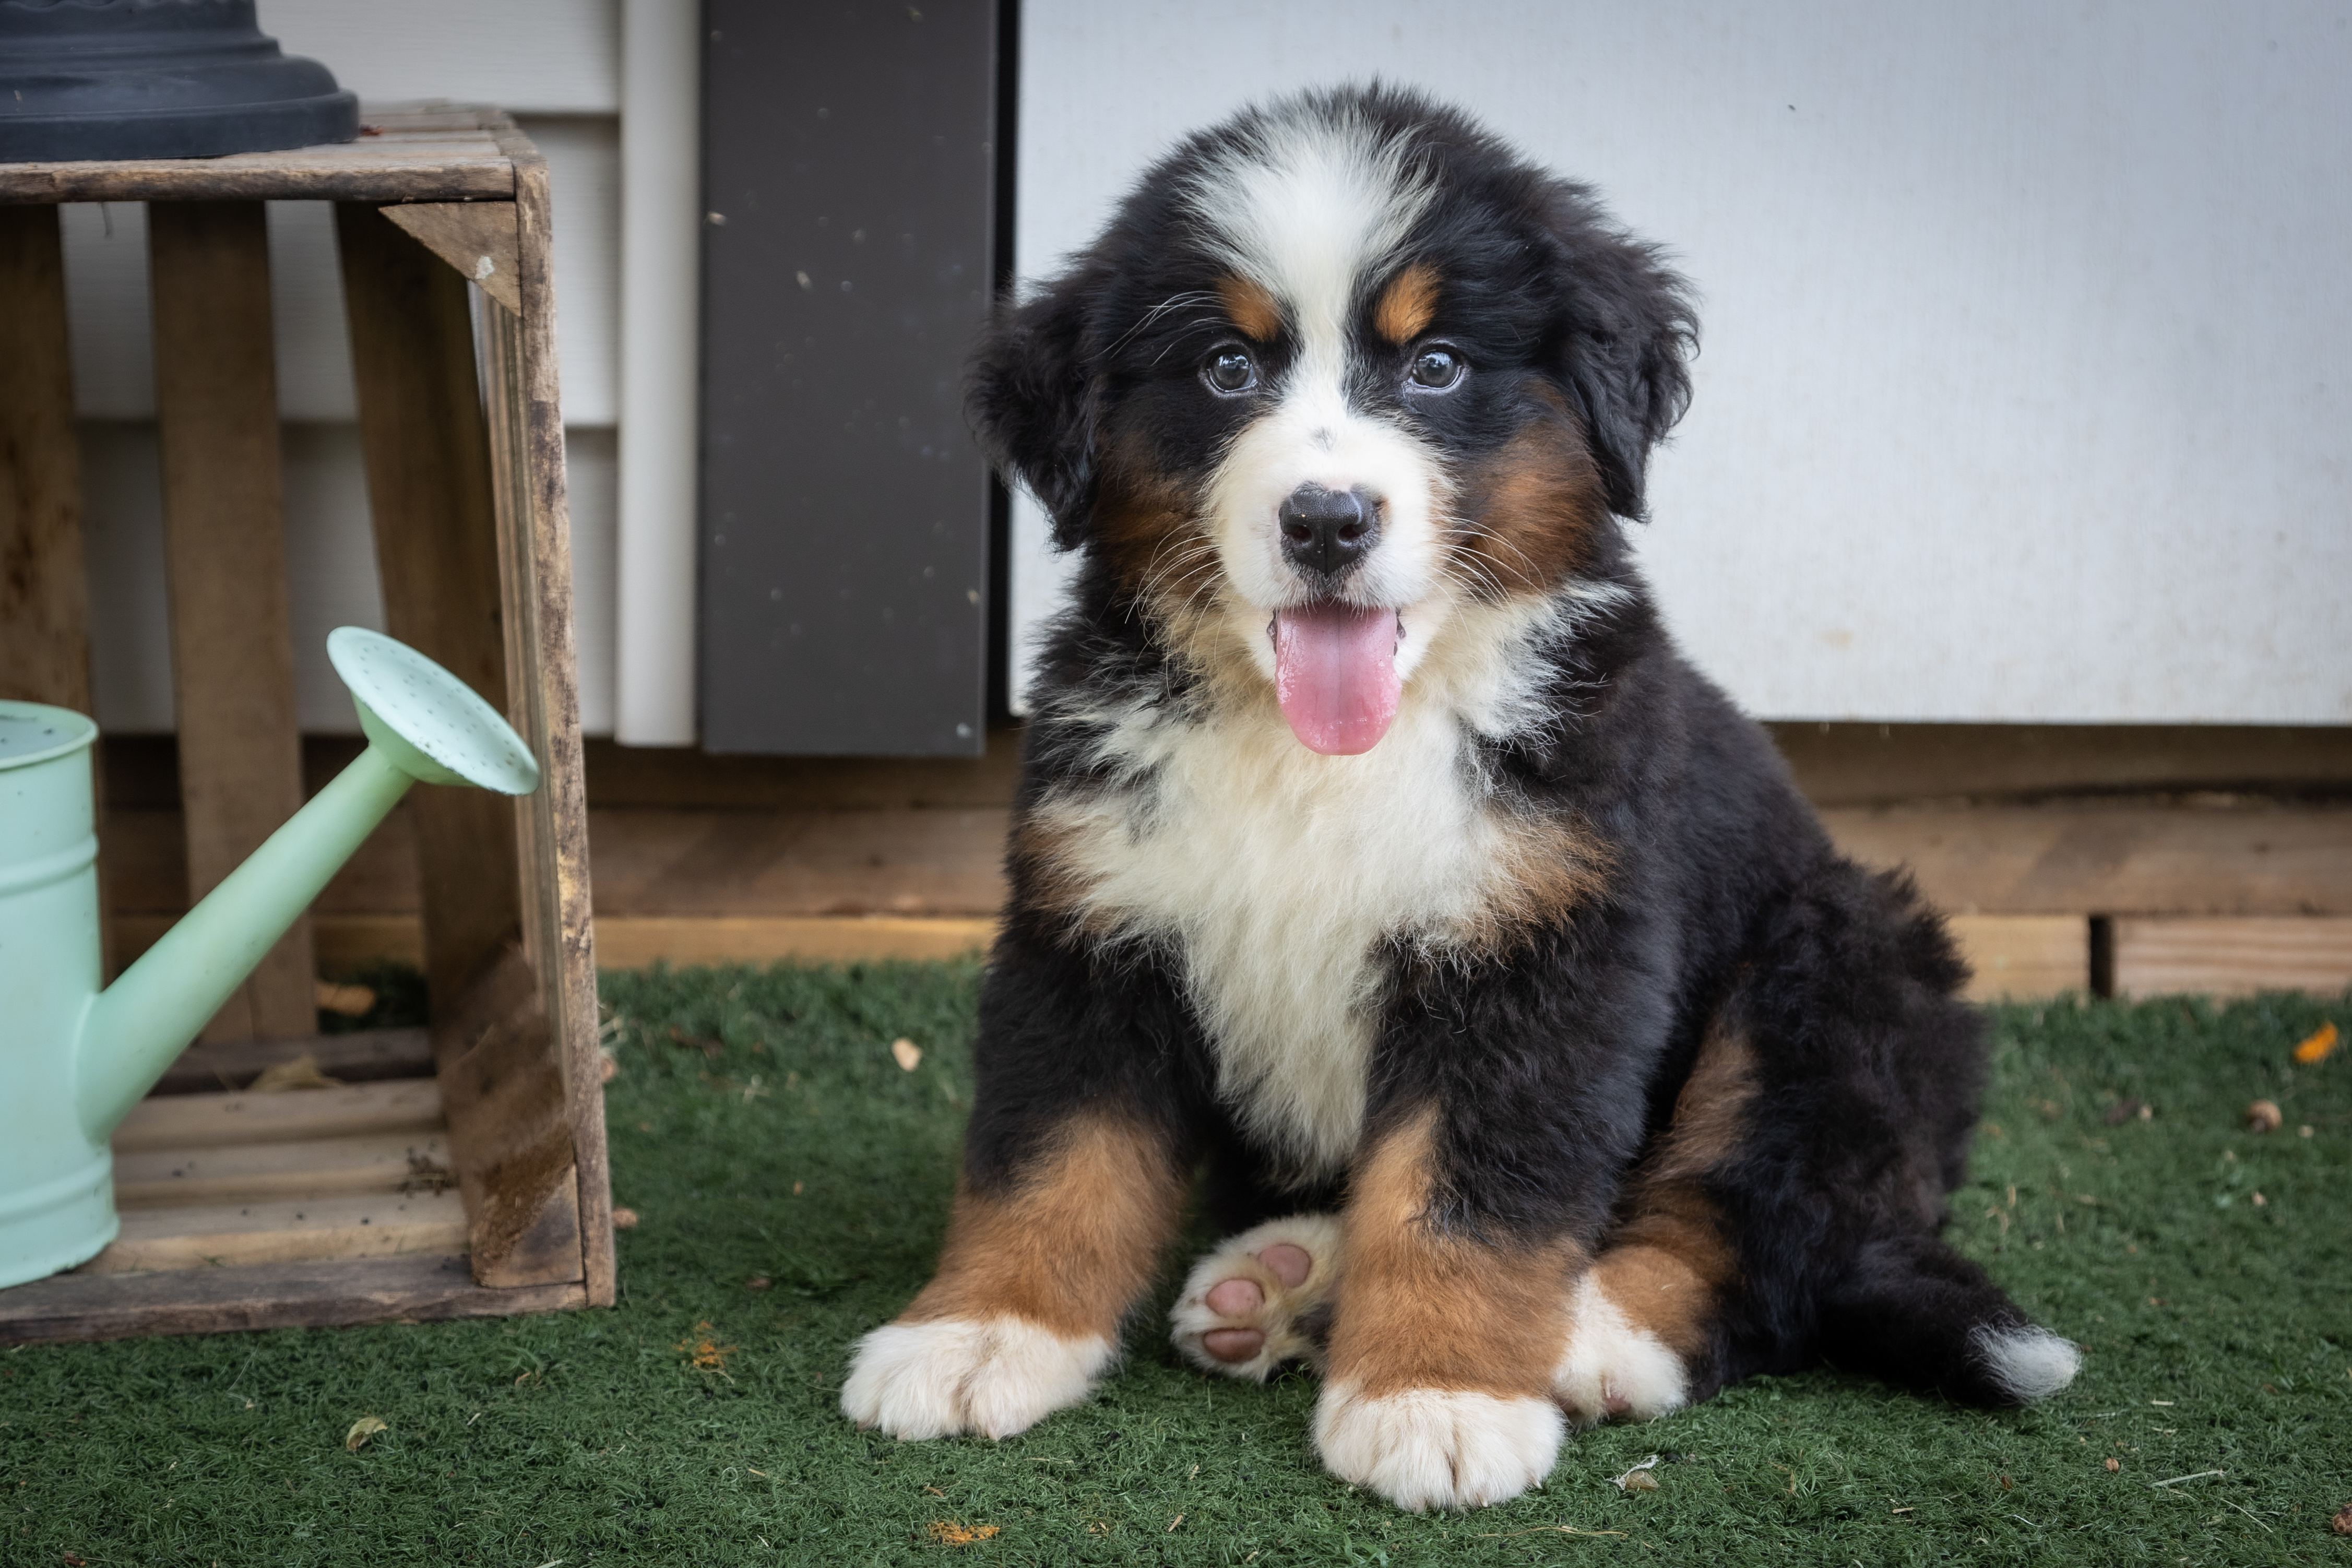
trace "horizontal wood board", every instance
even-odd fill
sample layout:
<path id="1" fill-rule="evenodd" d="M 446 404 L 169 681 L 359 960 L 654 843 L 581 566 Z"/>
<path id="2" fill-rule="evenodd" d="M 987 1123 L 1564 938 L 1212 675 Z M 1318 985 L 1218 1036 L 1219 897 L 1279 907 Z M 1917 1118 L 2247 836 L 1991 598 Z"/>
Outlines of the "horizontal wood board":
<path id="1" fill-rule="evenodd" d="M 428 1321 L 575 1309 L 586 1304 L 586 1291 L 578 1283 L 507 1290 L 477 1287 L 465 1256 L 413 1256 L 209 1268 L 128 1275 L 65 1274 L 0 1291 L 0 1344 L 99 1341 L 128 1337 L 401 1321 Z"/>
<path id="2" fill-rule="evenodd" d="M 2118 995 L 2139 996 L 2188 992 L 2239 996 L 2264 990 L 2298 990 L 2330 995 L 2352 989 L 2352 918 L 2220 919 L 2125 917 L 2112 921 L 2113 987 Z"/>
<path id="3" fill-rule="evenodd" d="M 512 198 L 513 169 L 479 110 L 446 106 L 387 106 L 362 109 L 363 134 L 352 142 L 203 159 L 50 163 L 0 164 L 0 203 L 32 203 L 242 199 L 359 199 L 430 201 Z"/>

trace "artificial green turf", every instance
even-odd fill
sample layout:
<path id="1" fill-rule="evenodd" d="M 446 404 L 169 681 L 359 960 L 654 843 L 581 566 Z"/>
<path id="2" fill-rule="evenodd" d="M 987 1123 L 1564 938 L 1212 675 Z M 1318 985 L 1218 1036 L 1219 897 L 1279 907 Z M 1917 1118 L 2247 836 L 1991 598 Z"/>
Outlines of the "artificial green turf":
<path id="1" fill-rule="evenodd" d="M 2022 1415 L 1967 1411 L 1828 1372 L 1753 1383 L 1664 1421 L 1576 1436 L 1541 1492 L 1473 1516 L 1408 1517 L 1325 1476 L 1307 1447 L 1313 1383 L 1293 1374 L 1260 1390 L 1203 1376 L 1175 1363 L 1157 1307 L 1131 1327 L 1127 1364 L 1089 1403 L 1013 1440 L 901 1444 L 851 1429 L 835 1407 L 848 1344 L 899 1309 L 926 1277 L 944 1216 L 969 1076 L 975 969 L 948 965 L 606 975 L 620 1073 L 608 1094 L 616 1198 L 643 1217 L 621 1240 L 618 1310 L 491 1321 L 23 1348 L 0 1356 L 0 1563 L 883 1563 L 959 1557 L 1013 1563 L 2352 1563 L 2327 1518 L 2352 1497 L 2352 1047 L 2309 1068 L 2287 1065 L 2292 1044 L 2346 1005 L 2273 997 L 2221 1009 L 2182 1000 L 2000 1011 L 1997 1085 L 1955 1234 L 2042 1320 L 2086 1345 L 2084 1376 L 2049 1405 Z M 2283 1131 L 2250 1136 L 2239 1115 L 2259 1095 L 2285 1109 Z M 1656 1491 L 1622 1494 L 1606 1479 L 1656 1451 Z M 934 1539 L 934 1524 L 999 1531 L 961 1548 Z M 888 1047 L 900 1036 L 923 1048 L 919 1068 L 902 1072 Z M 388 1423 L 357 1453 L 342 1445 L 354 1420 Z M 706 1322 L 724 1370 L 692 1365 Z M 2154 1108 L 2109 1125 L 2107 1112 L 2127 1099 Z"/>

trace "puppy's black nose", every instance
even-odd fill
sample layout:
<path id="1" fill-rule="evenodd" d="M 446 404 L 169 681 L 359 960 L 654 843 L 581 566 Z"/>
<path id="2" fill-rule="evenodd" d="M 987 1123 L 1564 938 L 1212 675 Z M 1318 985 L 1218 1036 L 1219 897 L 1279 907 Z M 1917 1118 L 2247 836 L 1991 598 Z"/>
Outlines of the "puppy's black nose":
<path id="1" fill-rule="evenodd" d="M 1310 482 L 1297 489 L 1279 508 L 1278 518 L 1286 559 L 1298 568 L 1332 579 L 1341 574 L 1364 556 L 1379 538 L 1379 503 L 1357 490 L 1334 491 Z"/>

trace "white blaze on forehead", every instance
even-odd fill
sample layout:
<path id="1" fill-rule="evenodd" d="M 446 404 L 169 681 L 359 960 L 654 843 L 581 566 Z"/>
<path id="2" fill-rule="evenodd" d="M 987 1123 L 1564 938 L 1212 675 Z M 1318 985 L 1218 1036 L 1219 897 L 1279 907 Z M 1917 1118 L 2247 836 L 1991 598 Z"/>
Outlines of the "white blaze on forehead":
<path id="1" fill-rule="evenodd" d="M 1267 292 L 1283 308 L 1293 348 L 1265 405 L 1234 438 L 1205 488 L 1203 502 L 1238 626 L 1256 616 L 1252 656 L 1271 679 L 1274 648 L 1263 633 L 1266 612 L 1306 603 L 1316 592 L 1285 556 L 1277 526 L 1281 502 L 1303 484 L 1361 491 L 1381 506 L 1380 542 L 1339 590 L 1348 602 L 1372 606 L 1425 606 L 1421 617 L 1408 619 L 1395 668 L 1408 680 L 1433 624 L 1428 605 L 1443 586 L 1441 519 L 1450 486 L 1441 457 L 1392 414 L 1350 406 L 1351 310 L 1364 290 L 1381 281 L 1433 194 L 1427 176 L 1410 167 L 1406 142 L 1383 134 L 1353 108 L 1297 104 L 1276 111 L 1194 174 L 1186 196 L 1219 261 Z"/>
<path id="2" fill-rule="evenodd" d="M 1358 112 L 1299 107 L 1266 121 L 1244 143 L 1217 156 L 1193 180 L 1189 204 L 1217 240 L 1223 260 L 1288 305 L 1299 337 L 1302 379 L 1318 379 L 1344 370 L 1349 310 L 1360 281 L 1392 257 L 1432 195 L 1429 184 L 1407 168 L 1402 141 L 1383 136 Z"/>

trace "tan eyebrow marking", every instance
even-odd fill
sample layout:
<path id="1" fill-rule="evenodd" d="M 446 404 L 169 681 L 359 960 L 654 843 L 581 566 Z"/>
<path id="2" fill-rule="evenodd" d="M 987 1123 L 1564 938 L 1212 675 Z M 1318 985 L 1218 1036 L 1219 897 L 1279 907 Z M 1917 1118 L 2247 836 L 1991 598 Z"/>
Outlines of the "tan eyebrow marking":
<path id="1" fill-rule="evenodd" d="M 1374 326 L 1384 339 L 1400 346 L 1424 331 L 1433 316 L 1439 284 L 1437 272 L 1425 263 L 1417 263 L 1398 275 L 1382 292 L 1374 310 Z"/>
<path id="2" fill-rule="evenodd" d="M 1272 295 L 1260 284 L 1240 276 L 1230 274 L 1220 279 L 1218 289 L 1232 321 L 1244 335 L 1258 342 L 1269 342 L 1279 332 L 1282 313 Z"/>

